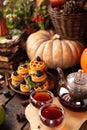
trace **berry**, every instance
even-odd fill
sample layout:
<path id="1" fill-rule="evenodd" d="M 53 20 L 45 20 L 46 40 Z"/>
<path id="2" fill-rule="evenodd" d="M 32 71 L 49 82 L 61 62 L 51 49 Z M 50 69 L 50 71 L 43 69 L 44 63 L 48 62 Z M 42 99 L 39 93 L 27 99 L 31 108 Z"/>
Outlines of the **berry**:
<path id="1" fill-rule="evenodd" d="M 31 88 L 29 92 L 32 93 L 34 91 L 33 87 L 32 90 Z"/>
<path id="2" fill-rule="evenodd" d="M 22 66 L 23 68 L 27 68 L 27 65 L 26 64 L 22 64 Z"/>
<path id="3" fill-rule="evenodd" d="M 39 77 L 43 74 L 42 73 L 41 71 L 36 71 L 36 76 Z"/>
<path id="4" fill-rule="evenodd" d="M 23 84 L 25 84 L 25 81 L 23 77 L 21 80 L 20 78 L 20 83 Z"/>
<path id="5" fill-rule="evenodd" d="M 44 85 L 43 84 L 42 82 L 38 82 L 37 85 L 38 86 L 40 87 Z"/>
<path id="6" fill-rule="evenodd" d="M 36 58 L 37 61 L 41 61 L 41 59 L 38 55 Z"/>
<path id="7" fill-rule="evenodd" d="M 17 84 L 13 87 L 17 90 L 20 90 L 20 86 L 21 85 Z"/>
<path id="8" fill-rule="evenodd" d="M 10 91 L 7 90 L 3 92 L 4 96 L 8 98 L 9 97 L 11 96 Z"/>
<path id="9" fill-rule="evenodd" d="M 15 70 L 13 73 L 14 76 L 17 76 L 17 72 Z"/>
<path id="10" fill-rule="evenodd" d="M 30 75 L 26 75 L 26 78 L 27 80 L 31 80 L 31 76 Z"/>

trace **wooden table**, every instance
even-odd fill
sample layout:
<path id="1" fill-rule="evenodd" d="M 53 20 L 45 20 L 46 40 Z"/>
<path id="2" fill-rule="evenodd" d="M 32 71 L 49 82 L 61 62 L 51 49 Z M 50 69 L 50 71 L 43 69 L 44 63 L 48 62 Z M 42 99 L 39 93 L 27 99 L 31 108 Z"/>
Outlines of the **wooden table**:
<path id="1" fill-rule="evenodd" d="M 0 126 L 0 130 L 7 130 L 5 129 L 12 130 L 28 130 L 29 128 L 29 124 L 27 120 L 21 121 L 19 122 L 17 119 L 17 115 L 20 115 L 22 113 L 24 116 L 25 112 L 25 107 L 23 103 L 27 100 L 28 102 L 29 96 L 27 96 L 21 95 L 17 93 L 10 89 L 10 87 L 5 85 L 5 81 L 2 88 L 0 88 L 0 104 L 5 104 L 6 111 L 6 115 L 5 120 L 2 126 Z M 11 96 L 7 97 L 2 93 L 6 91 L 9 91 Z"/>
<path id="2" fill-rule="evenodd" d="M 0 130 L 7 130 L 5 129 L 12 130 L 29 130 L 29 124 L 27 120 L 20 122 L 18 122 L 17 118 L 17 114 L 18 115 L 22 114 L 20 113 L 25 114 L 25 111 L 26 105 L 24 106 L 23 104 L 25 101 L 29 101 L 28 98 L 29 100 L 29 96 L 24 96 L 17 93 L 10 89 L 8 85 L 7 87 L 4 82 L 4 84 L 3 86 L 0 90 L 0 104 L 5 104 L 6 110 L 6 116 L 4 124 L 1 126 L 0 125 Z M 6 90 L 10 91 L 11 96 L 7 98 L 7 97 L 4 96 L 3 92 L 6 91 L 8 91 Z M 57 81 L 57 71 L 55 70 L 50 70 L 50 71 L 54 76 Z M 65 70 L 65 72 L 66 74 L 72 71 L 77 71 L 77 68 L 72 68 L 74 69 Z M 54 91 L 55 95 L 56 97 L 56 91 Z"/>

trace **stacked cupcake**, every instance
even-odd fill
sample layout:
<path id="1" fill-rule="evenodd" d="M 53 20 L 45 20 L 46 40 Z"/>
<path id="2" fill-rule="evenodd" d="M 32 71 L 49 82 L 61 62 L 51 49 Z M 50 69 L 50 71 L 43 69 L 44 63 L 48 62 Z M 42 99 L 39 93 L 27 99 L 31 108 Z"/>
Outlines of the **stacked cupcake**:
<path id="1" fill-rule="evenodd" d="M 44 61 L 40 59 L 40 57 L 38 56 L 29 63 L 28 62 L 20 65 L 18 66 L 17 70 L 12 72 L 11 77 L 11 84 L 13 85 L 14 89 L 19 90 L 22 92 L 26 93 L 31 91 L 34 90 L 43 90 L 52 89 L 54 86 L 54 81 L 52 79 L 50 80 L 48 75 L 47 72 L 47 67 Z"/>
<path id="2" fill-rule="evenodd" d="M 29 68 L 29 67 L 28 63 L 23 63 L 25 64 L 21 64 L 19 65 L 17 70 L 12 72 L 11 77 L 11 82 L 14 88 L 14 89 L 19 90 L 20 90 L 20 91 L 25 93 L 30 91 L 30 89 L 27 84 L 27 78 L 29 78 L 28 74 Z"/>
<path id="3" fill-rule="evenodd" d="M 35 84 L 34 89 L 37 90 L 44 90 L 49 89 L 49 86 L 47 74 L 46 71 L 47 73 L 47 68 L 45 62 L 41 60 L 39 56 L 38 55 L 35 59 L 30 62 L 30 64 L 29 75 L 30 75 L 32 80 Z"/>

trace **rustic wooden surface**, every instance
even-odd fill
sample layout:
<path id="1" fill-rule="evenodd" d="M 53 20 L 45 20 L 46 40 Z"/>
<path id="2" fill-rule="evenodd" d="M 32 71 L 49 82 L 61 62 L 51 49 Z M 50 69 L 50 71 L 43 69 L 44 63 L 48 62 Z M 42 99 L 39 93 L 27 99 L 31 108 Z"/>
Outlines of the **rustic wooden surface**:
<path id="1" fill-rule="evenodd" d="M 4 122 L 3 125 L 0 126 L 0 130 L 7 130 L 5 129 L 12 130 L 28 130 L 29 126 L 29 123 L 26 121 L 28 120 L 26 120 L 22 122 L 18 122 L 17 118 L 17 114 L 21 114 L 20 113 L 24 114 L 25 112 L 25 106 L 22 105 L 22 101 L 23 102 L 28 99 L 29 99 L 29 96 L 25 97 L 27 96 L 23 96 L 18 94 L 14 92 L 8 87 L 4 86 L 6 85 L 4 83 L 3 88 L 0 89 L 0 104 L 5 104 L 6 112 L 6 117 Z M 10 91 L 11 96 L 7 98 L 7 97 L 4 96 L 3 92 L 6 91 L 8 91 L 6 90 Z"/>
<path id="2" fill-rule="evenodd" d="M 18 122 L 16 118 L 16 115 L 21 113 L 21 111 L 24 115 L 26 106 L 23 106 L 21 103 L 26 100 L 29 99 L 29 96 L 26 97 L 26 96 L 21 95 L 14 92 L 8 87 L 7 87 L 4 83 L 3 88 L 0 89 L 0 104 L 5 104 L 6 110 L 6 117 L 4 122 L 3 125 L 0 126 L 0 130 L 7 130 L 5 129 L 10 130 L 29 130 L 29 124 L 27 120 L 26 120 L 22 122 Z M 11 97 L 8 98 L 4 96 L 3 92 L 6 90 L 9 90 L 11 94 Z M 75 68 L 74 66 L 72 70 L 72 68 L 68 70 L 65 70 L 65 73 L 66 75 L 71 72 L 79 70 L 77 69 L 78 67 Z M 54 76 L 57 81 L 57 72 L 54 70 L 49 71 L 54 75 Z M 0 8 L 2 5 L 3 0 L 0 0 Z M 57 94 L 55 89 L 54 91 L 55 95 Z"/>
<path id="3" fill-rule="evenodd" d="M 5 129 L 12 130 L 30 130 L 29 128 L 29 124 L 27 120 L 20 122 L 18 122 L 17 118 L 16 118 L 17 116 L 16 115 L 21 113 L 24 114 L 25 114 L 25 112 L 26 104 L 25 107 L 22 103 L 30 98 L 28 97 L 30 96 L 24 96 L 17 93 L 13 92 L 14 91 L 10 89 L 8 85 L 8 87 L 6 87 L 5 82 L 3 86 L 0 90 L 0 104 L 5 104 L 6 110 L 6 116 L 5 121 L 1 127 L 0 125 L 0 130 L 7 130 Z M 64 72 L 66 75 L 71 72 L 76 71 L 78 70 L 76 66 L 76 69 L 74 66 L 73 69 L 65 70 Z M 4 96 L 3 92 L 5 91 L 6 90 L 10 91 L 11 95 L 12 96 L 8 98 Z M 51 72 L 57 82 L 57 71 L 55 70 L 50 70 L 50 74 Z M 57 85 L 54 90 L 53 89 L 53 93 L 55 94 L 56 97 L 57 92 L 56 94 Z"/>

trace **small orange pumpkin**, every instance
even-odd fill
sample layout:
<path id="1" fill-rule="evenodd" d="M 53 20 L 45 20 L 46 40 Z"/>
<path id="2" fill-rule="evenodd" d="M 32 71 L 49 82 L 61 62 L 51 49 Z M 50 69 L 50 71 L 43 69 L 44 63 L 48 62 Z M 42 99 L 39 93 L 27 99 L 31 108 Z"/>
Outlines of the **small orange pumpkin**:
<path id="1" fill-rule="evenodd" d="M 85 48 L 82 53 L 80 60 L 80 65 L 84 72 L 87 73 L 87 48 Z"/>

